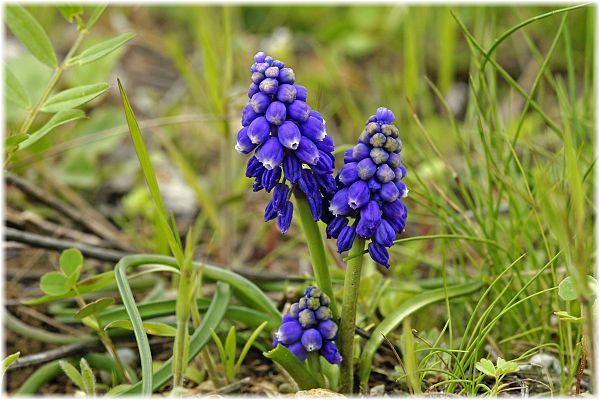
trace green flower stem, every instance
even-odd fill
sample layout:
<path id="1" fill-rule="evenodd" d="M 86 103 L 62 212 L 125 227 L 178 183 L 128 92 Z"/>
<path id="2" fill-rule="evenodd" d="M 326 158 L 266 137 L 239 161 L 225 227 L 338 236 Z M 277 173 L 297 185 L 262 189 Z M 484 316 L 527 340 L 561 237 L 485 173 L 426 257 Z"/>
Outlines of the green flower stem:
<path id="1" fill-rule="evenodd" d="M 346 393 L 351 394 L 353 390 L 354 373 L 353 362 L 354 337 L 355 331 L 356 311 L 363 259 L 362 255 L 365 245 L 365 241 L 362 237 L 357 236 L 349 253 L 350 260 L 348 261 L 344 284 L 344 289 L 342 309 L 340 329 L 340 351 L 343 359 L 341 365 L 341 385 L 340 389 L 341 393 Z M 360 254 L 361 256 L 355 257 Z"/>
<path id="2" fill-rule="evenodd" d="M 318 351 L 313 351 L 308 354 L 307 361 L 310 371 L 320 387 L 322 388 L 326 388 L 325 379 L 324 381 L 324 376 L 321 370 L 320 359 L 319 361 L 320 355 Z"/>
<path id="3" fill-rule="evenodd" d="M 333 315 L 333 319 L 337 321 L 339 318 L 339 312 L 337 307 L 333 290 L 325 248 L 322 236 L 317 223 L 314 219 L 306 198 L 300 191 L 296 190 L 294 193 L 303 231 L 305 235 L 312 261 L 314 275 L 317 285 L 324 293 L 328 295 L 331 301 L 330 307 Z"/>

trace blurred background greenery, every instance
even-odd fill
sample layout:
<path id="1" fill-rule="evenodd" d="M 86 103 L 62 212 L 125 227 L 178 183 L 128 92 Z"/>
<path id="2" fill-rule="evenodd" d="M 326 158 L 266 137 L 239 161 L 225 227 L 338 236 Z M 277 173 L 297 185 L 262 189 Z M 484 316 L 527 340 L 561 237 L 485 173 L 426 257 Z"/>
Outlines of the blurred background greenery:
<path id="1" fill-rule="evenodd" d="M 247 90 L 253 54 L 262 49 L 295 69 L 297 82 L 308 87 L 309 105 L 322 113 L 339 150 L 355 143 L 366 119 L 381 105 L 394 110 L 402 137 L 409 190 L 407 231 L 400 238 L 445 234 L 479 239 L 409 240 L 394 247 L 389 273 L 381 275 L 374 264 L 366 268 L 358 324 L 367 328 L 399 304 L 427 287 L 478 277 L 488 283 L 524 252 L 527 260 L 505 277 L 486 302 L 502 311 L 511 299 L 529 278 L 561 251 L 561 257 L 535 281 L 529 294 L 555 287 L 568 274 L 582 279 L 593 272 L 594 256 L 595 74 L 595 7 L 589 6 L 534 21 L 504 39 L 481 71 L 482 55 L 476 45 L 487 51 L 509 28 L 560 6 L 258 6 L 214 7 L 181 5 L 173 6 L 110 6 L 89 36 L 87 46 L 126 31 L 137 34 L 132 42 L 99 62 L 66 70 L 57 90 L 92 82 L 109 82 L 109 92 L 84 106 L 88 118 L 59 127 L 33 146 L 15 154 L 6 168 L 60 197 L 100 212 L 123 232 L 123 247 L 137 251 L 169 253 L 153 222 L 153 210 L 127 130 L 116 84 L 117 76 L 124 84 L 155 163 L 166 206 L 174 211 L 182 234 L 190 226 L 208 222 L 198 239 L 198 257 L 234 267 L 299 274 L 310 272 L 308 255 L 297 224 L 282 238 L 274 224 L 261 222 L 268 196 L 251 192 L 251 180 L 244 177 L 245 159 L 233 149 Z M 558 321 L 552 313 L 563 309 L 578 315 L 579 303 L 562 301 L 551 291 L 513 308 L 475 352 L 478 356 L 491 352 L 511 360 L 540 345 L 560 360 L 560 390 L 570 392 L 580 357 L 582 329 Z M 448 347 L 457 346 L 475 302 L 462 300 L 435 307 L 414 318 L 413 327 L 436 337 L 450 318 L 452 322 L 442 342 Z M 40 96 L 52 72 L 33 57 L 9 33 L 5 48 L 5 62 L 35 100 Z M 47 31 L 61 60 L 77 36 L 76 26 L 66 22 L 54 7 L 27 6 Z M 52 220 L 52 212 L 29 204 L 18 191 L 6 192 L 9 216 L 28 210 Z M 26 112 L 7 101 L 5 133 L 16 132 Z M 341 279 L 343 261 L 329 242 L 335 278 Z M 48 119 L 42 113 L 32 130 Z M 469 41 L 461 23 L 476 42 Z"/>

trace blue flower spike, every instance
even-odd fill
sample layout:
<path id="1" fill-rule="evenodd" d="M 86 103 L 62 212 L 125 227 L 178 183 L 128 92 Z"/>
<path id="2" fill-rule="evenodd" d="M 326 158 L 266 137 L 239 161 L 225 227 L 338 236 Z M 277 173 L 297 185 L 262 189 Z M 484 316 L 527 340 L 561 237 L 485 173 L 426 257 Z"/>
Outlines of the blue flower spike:
<path id="1" fill-rule="evenodd" d="M 276 334 L 273 342 L 273 346 L 281 345 L 286 347 L 303 362 L 310 352 L 316 352 L 321 355 L 331 364 L 341 364 L 342 358 L 335 343 L 339 326 L 332 319 L 331 311 L 329 308 L 330 300 L 317 286 L 308 286 L 298 303 L 292 304 L 289 311 L 283 318 L 283 322 Z M 316 307 L 316 310 L 311 309 Z"/>
<path id="2" fill-rule="evenodd" d="M 371 241 L 368 246 L 368 253 L 373 260 L 389 269 L 389 254 L 387 249 L 393 245 L 397 235 L 404 231 L 407 214 L 407 209 L 401 198 L 408 196 L 408 189 L 402 180 L 406 174 L 406 169 L 402 164 L 402 144 L 399 137 L 399 130 L 393 123 L 395 119 L 393 112 L 387 108 L 379 107 L 375 115 L 367 120 L 364 130 L 359 137 L 357 145 L 344 153 L 344 165 L 336 176 L 336 190 L 331 199 L 329 210 L 335 217 L 331 219 L 326 229 L 327 236 L 337 239 L 338 253 L 350 250 L 357 235 Z"/>
<path id="3" fill-rule="evenodd" d="M 251 155 L 245 174 L 256 181 L 253 186 L 254 191 L 264 190 L 268 192 L 280 185 L 287 187 L 287 198 L 269 202 L 265 211 L 265 221 L 277 219 L 277 225 L 283 235 L 288 231 L 292 222 L 293 207 L 288 197 L 298 188 L 306 197 L 315 221 L 321 220 L 327 224 L 332 217 L 328 210 L 330 198 L 336 188 L 333 173 L 335 158 L 333 154 L 335 146 L 333 141 L 326 131 L 325 122 L 319 112 L 312 110 L 306 102 L 308 94 L 304 86 L 296 84 L 294 71 L 279 60 L 267 55 L 262 51 L 254 56 L 254 64 L 250 67 L 251 83 L 248 92 L 249 103 L 242 110 L 241 128 L 237 134 L 235 149 L 241 154 Z M 274 191 L 274 198 L 279 195 L 280 191 Z"/>

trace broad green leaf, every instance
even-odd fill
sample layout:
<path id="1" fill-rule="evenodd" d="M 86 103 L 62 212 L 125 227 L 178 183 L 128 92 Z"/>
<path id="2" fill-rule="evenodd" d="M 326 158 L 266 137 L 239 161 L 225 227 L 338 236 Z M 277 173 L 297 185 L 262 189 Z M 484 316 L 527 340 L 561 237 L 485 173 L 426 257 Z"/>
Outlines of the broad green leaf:
<path id="1" fill-rule="evenodd" d="M 90 47 L 77 56 L 74 57 L 67 62 L 72 65 L 76 64 L 83 65 L 93 62 L 107 55 L 116 50 L 135 37 L 135 33 L 126 33 Z"/>
<path id="2" fill-rule="evenodd" d="M 571 276 L 568 276 L 559 284 L 558 291 L 559 296 L 565 301 L 569 301 L 576 300 L 578 296 L 574 281 Z M 591 293 L 595 293 L 597 286 L 597 281 L 594 277 L 587 275 L 588 288 Z"/>
<path id="3" fill-rule="evenodd" d="M 53 48 L 51 42 L 43 28 L 35 18 L 24 8 L 18 5 L 5 7 L 5 19 L 8 26 L 13 33 L 28 49 L 39 61 L 53 68 L 57 66 L 58 62 Z"/>
<path id="4" fill-rule="evenodd" d="M 22 108 L 27 109 L 31 107 L 31 103 L 28 95 L 26 91 L 18 79 L 6 65 L 5 68 L 5 93 L 6 99 L 14 103 L 18 106 Z"/>
<path id="5" fill-rule="evenodd" d="M 571 276 L 567 276 L 564 280 L 560 282 L 558 289 L 558 293 L 561 299 L 567 301 L 571 301 L 577 299 L 577 291 L 573 280 Z"/>
<path id="6" fill-rule="evenodd" d="M 73 289 L 76 285 L 80 275 L 81 267 L 80 265 L 72 274 L 71 274 L 67 276 L 67 278 L 65 282 L 65 289 L 69 291 Z"/>
<path id="7" fill-rule="evenodd" d="M 266 357 L 272 359 L 278 363 L 290 374 L 301 390 L 307 390 L 319 387 L 318 383 L 309 371 L 305 363 L 304 363 L 287 348 L 278 343 L 276 348 L 268 352 L 262 353 Z"/>
<path id="8" fill-rule="evenodd" d="M 41 139 L 55 128 L 66 123 L 85 117 L 85 113 L 81 110 L 75 109 L 67 110 L 61 111 L 57 113 L 43 126 L 35 132 L 30 135 L 27 139 L 20 143 L 19 148 L 22 149 L 27 148 Z"/>
<path id="9" fill-rule="evenodd" d="M 68 291 L 65 287 L 67 277 L 61 273 L 52 271 L 43 275 L 40 281 L 40 287 L 43 292 L 49 295 L 60 295 L 65 293 Z"/>
<path id="10" fill-rule="evenodd" d="M 42 111 L 49 112 L 56 112 L 64 110 L 71 109 L 86 103 L 92 100 L 109 89 L 109 85 L 105 83 L 97 83 L 95 84 L 91 84 L 68 89 L 52 96 L 46 101 L 42 108 Z"/>
<path id="11" fill-rule="evenodd" d="M 115 303 L 113 298 L 101 298 L 95 301 L 88 304 L 79 310 L 74 316 L 76 319 L 80 320 L 86 317 L 100 312 L 107 308 Z"/>
<path id="12" fill-rule="evenodd" d="M 176 334 L 176 328 L 172 326 L 163 323 L 153 322 L 144 322 L 143 327 L 144 331 L 148 334 L 159 336 L 174 337 Z M 130 320 L 119 320 L 111 323 L 106 326 L 105 329 L 116 328 L 120 328 L 128 330 L 133 330 L 133 326 Z"/>
<path id="13" fill-rule="evenodd" d="M 492 362 L 489 360 L 483 358 L 478 362 L 476 364 L 476 369 L 488 376 L 495 377 L 496 375 L 496 369 Z"/>
<path id="14" fill-rule="evenodd" d="M 60 256 L 59 263 L 61 269 L 66 276 L 70 275 L 74 272 L 83 264 L 83 256 L 79 249 L 72 248 L 63 251 Z"/>
<path id="15" fill-rule="evenodd" d="M 84 385 L 82 376 L 80 373 L 73 365 L 66 361 L 60 360 L 59 364 L 61 368 L 68 377 L 82 390 L 84 390 Z"/>
<path id="16" fill-rule="evenodd" d="M 497 365 L 497 370 L 499 375 L 504 375 L 510 373 L 517 372 L 519 368 L 519 366 L 516 362 L 512 361 L 507 361 L 500 357 L 499 356 L 496 363 Z"/>
<path id="17" fill-rule="evenodd" d="M 81 15 L 83 12 L 83 7 L 77 5 L 67 4 L 65 5 L 59 5 L 58 8 L 60 12 L 67 21 L 71 23 L 77 15 Z"/>
<path id="18" fill-rule="evenodd" d="M 95 8 L 87 23 L 86 27 L 88 30 L 92 28 L 97 22 L 104 12 L 107 6 L 105 3 L 104 5 L 100 5 Z"/>
<path id="19" fill-rule="evenodd" d="M 2 362 L 2 374 L 4 374 L 9 367 L 20 357 L 20 352 L 16 352 L 6 357 Z"/>
<path id="20" fill-rule="evenodd" d="M 90 367 L 85 358 L 81 358 L 80 363 L 81 374 L 84 387 L 83 389 L 86 394 L 91 395 L 95 395 L 95 388 L 96 384 L 95 379 L 93 372 Z"/>

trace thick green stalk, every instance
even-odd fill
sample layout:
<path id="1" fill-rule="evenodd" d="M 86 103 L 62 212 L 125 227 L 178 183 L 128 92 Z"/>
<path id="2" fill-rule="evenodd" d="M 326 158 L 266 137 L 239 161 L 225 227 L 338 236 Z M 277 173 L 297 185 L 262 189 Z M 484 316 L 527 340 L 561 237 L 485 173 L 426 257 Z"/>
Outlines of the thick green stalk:
<path id="1" fill-rule="evenodd" d="M 296 200 L 297 209 L 299 214 L 303 231 L 305 235 L 312 261 L 313 271 L 317 285 L 324 293 L 328 295 L 331 300 L 331 308 L 334 320 L 339 320 L 339 313 L 334 296 L 323 238 L 317 223 L 314 219 L 306 198 L 300 191 L 296 190 L 294 193 Z"/>
<path id="2" fill-rule="evenodd" d="M 325 383 L 324 376 L 321 370 L 321 365 L 319 360 L 320 356 L 319 352 L 313 351 L 308 354 L 307 361 L 310 370 L 313 376 L 316 380 L 320 388 L 327 388 Z"/>
<path id="3" fill-rule="evenodd" d="M 193 286 L 193 271 L 191 263 L 184 263 L 179 280 L 178 293 L 176 305 L 176 313 L 177 327 L 174 347 L 173 352 L 173 388 L 182 387 L 183 385 L 184 374 L 187 368 L 188 362 L 189 336 L 188 326 L 191 310 L 190 292 Z"/>
<path id="4" fill-rule="evenodd" d="M 343 393 L 351 394 L 353 390 L 354 375 L 353 354 L 357 303 L 362 269 L 363 258 L 362 253 L 365 246 L 365 240 L 357 236 L 349 253 L 350 260 L 348 262 L 345 277 L 340 329 L 340 351 L 343 358 L 340 371 L 341 383 L 340 392 Z"/>

